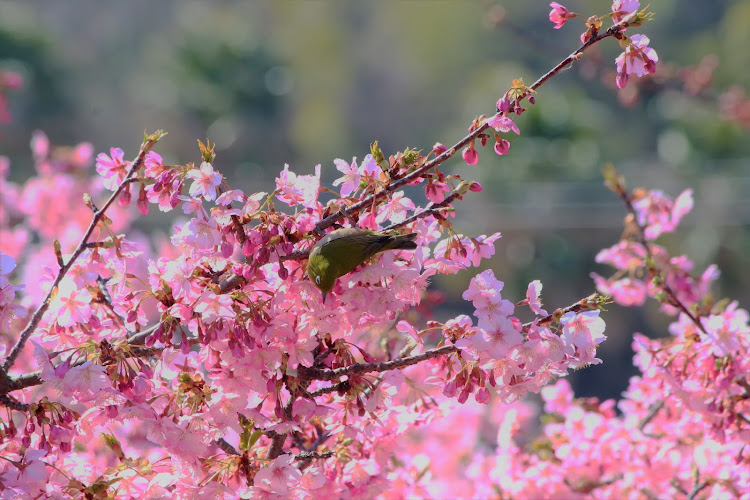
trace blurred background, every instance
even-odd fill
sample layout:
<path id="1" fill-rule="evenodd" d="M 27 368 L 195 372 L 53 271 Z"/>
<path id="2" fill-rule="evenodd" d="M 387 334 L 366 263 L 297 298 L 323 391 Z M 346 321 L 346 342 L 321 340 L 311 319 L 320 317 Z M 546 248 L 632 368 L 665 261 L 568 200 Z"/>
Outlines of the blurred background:
<path id="1" fill-rule="evenodd" d="M 427 153 L 436 141 L 451 145 L 463 136 L 475 115 L 489 113 L 515 77 L 530 84 L 577 47 L 584 22 L 574 19 L 558 31 L 551 28 L 548 2 L 484 1 L 400 1 L 341 2 L 305 1 L 207 2 L 174 0 L 113 2 L 0 1 L 0 70 L 19 73 L 24 86 L 5 92 L 12 122 L 0 125 L 0 153 L 12 159 L 11 180 L 22 181 L 32 173 L 29 140 L 33 130 L 43 129 L 58 146 L 90 141 L 98 152 L 122 146 L 128 159 L 135 154 L 144 130 L 165 129 L 170 133 L 157 149 L 171 163 L 199 161 L 196 138 L 217 142 L 217 167 L 232 185 L 249 192 L 273 190 L 273 180 L 286 162 L 297 174 L 309 174 L 319 162 L 328 186 L 338 175 L 332 159 L 364 158 L 375 139 L 388 155 L 412 146 Z M 749 304 L 750 202 L 750 112 L 742 97 L 750 79 L 749 1 L 663 0 L 651 5 L 656 19 L 637 31 L 648 35 L 660 58 L 656 77 L 638 82 L 632 78 L 623 92 L 614 88 L 614 60 L 621 50 L 613 39 L 601 44 L 539 90 L 536 106 L 517 120 L 523 135 L 511 138 L 510 155 L 500 158 L 489 148 L 480 151 L 480 164 L 471 168 L 457 158 L 442 169 L 482 183 L 485 190 L 458 203 L 458 229 L 472 236 L 502 231 L 495 258 L 484 264 L 506 283 L 504 297 L 520 300 L 530 280 L 541 279 L 546 309 L 566 306 L 595 291 L 589 273 L 612 274 L 593 260 L 598 250 L 616 243 L 622 230 L 623 206 L 602 184 L 600 170 L 607 161 L 615 164 L 631 186 L 645 186 L 675 195 L 688 186 L 695 190 L 695 207 L 677 233 L 659 240 L 675 255 L 688 254 L 698 275 L 713 262 L 723 271 L 714 293 Z M 598 353 L 605 363 L 572 375 L 578 395 L 618 398 L 634 371 L 630 343 L 634 330 L 654 337 L 665 336 L 668 321 L 651 302 L 641 309 L 625 309 L 613 304 L 605 316 L 608 339 Z M 460 297 L 474 272 L 434 280 L 432 288 L 445 294 L 435 313 L 437 320 L 473 311 Z M 609 1 L 570 1 L 565 6 L 587 16 L 609 12 Z M 168 220 L 153 213 L 143 220 L 143 230 L 168 230 Z"/>

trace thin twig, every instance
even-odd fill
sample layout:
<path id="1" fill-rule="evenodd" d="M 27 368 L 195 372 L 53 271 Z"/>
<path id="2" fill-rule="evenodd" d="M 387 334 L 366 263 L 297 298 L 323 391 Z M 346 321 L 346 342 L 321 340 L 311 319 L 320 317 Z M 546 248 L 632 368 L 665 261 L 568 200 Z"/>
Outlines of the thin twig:
<path id="1" fill-rule="evenodd" d="M 649 406 L 649 410 L 647 415 L 639 422 L 638 429 L 642 431 L 653 419 L 657 414 L 663 407 L 665 403 L 665 400 L 660 400 L 653 403 Z"/>

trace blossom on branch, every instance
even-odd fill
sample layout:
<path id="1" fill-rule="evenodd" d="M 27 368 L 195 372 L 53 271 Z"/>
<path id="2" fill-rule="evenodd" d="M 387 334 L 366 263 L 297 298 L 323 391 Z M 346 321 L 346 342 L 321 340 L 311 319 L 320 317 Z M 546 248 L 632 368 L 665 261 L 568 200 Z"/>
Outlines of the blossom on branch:
<path id="1" fill-rule="evenodd" d="M 119 148 L 110 148 L 110 157 L 104 153 L 100 153 L 96 159 L 96 169 L 99 174 L 103 176 L 103 183 L 105 187 L 111 191 L 116 191 L 120 186 L 128 173 L 130 165 L 129 161 L 124 160 L 124 151 Z"/>
<path id="2" fill-rule="evenodd" d="M 629 75 L 634 74 L 638 77 L 653 74 L 656 70 L 656 62 L 658 62 L 658 56 L 655 50 L 648 46 L 650 40 L 647 36 L 638 34 L 630 36 L 630 42 L 625 49 L 625 51 L 616 58 L 617 73 L 616 82 L 618 88 L 624 88 L 628 81 Z"/>
<path id="3" fill-rule="evenodd" d="M 211 201 L 216 199 L 217 193 L 216 188 L 222 183 L 222 175 L 218 172 L 214 171 L 213 167 L 210 163 L 203 161 L 199 169 L 193 169 L 188 172 L 187 178 L 194 180 L 189 189 L 189 196 L 196 198 L 201 197 L 206 200 Z"/>
<path id="4" fill-rule="evenodd" d="M 576 14 L 569 12 L 566 7 L 556 2 L 551 2 L 549 7 L 553 7 L 549 14 L 549 20 L 555 24 L 554 28 L 559 29 L 568 21 L 566 20 L 576 17 Z"/>

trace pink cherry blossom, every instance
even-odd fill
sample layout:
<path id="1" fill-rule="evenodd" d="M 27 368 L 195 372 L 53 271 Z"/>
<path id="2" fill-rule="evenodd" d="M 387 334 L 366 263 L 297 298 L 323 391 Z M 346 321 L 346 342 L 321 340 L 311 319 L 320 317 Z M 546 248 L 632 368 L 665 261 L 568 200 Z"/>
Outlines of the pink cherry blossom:
<path id="1" fill-rule="evenodd" d="M 49 475 L 49 468 L 41 459 L 47 455 L 47 450 L 27 449 L 23 454 L 21 460 L 9 467 L 0 476 L 0 480 L 6 488 L 19 488 L 19 491 L 26 493 L 29 497 L 33 496 L 37 496 L 43 491 Z"/>
<path id="2" fill-rule="evenodd" d="M 595 257 L 596 263 L 605 263 L 622 270 L 632 270 L 641 267 L 646 256 L 646 251 L 640 243 L 628 240 L 621 240 L 616 244 L 609 248 L 600 250 Z"/>
<path id="3" fill-rule="evenodd" d="M 433 146 L 432 150 L 436 157 L 442 154 L 447 151 L 447 147 L 443 144 L 439 142 L 436 142 Z"/>
<path id="4" fill-rule="evenodd" d="M 87 323 L 91 315 L 91 306 L 92 296 L 88 289 L 84 287 L 79 288 L 72 279 L 67 278 L 62 280 L 58 286 L 58 292 L 50 307 L 51 314 L 53 314 L 56 319 L 57 324 L 64 327 L 72 326 L 78 323 Z"/>
<path id="5" fill-rule="evenodd" d="M 337 169 L 344 174 L 344 176 L 335 180 L 332 185 L 336 186 L 341 185 L 341 197 L 348 197 L 359 188 L 361 177 L 355 156 L 350 164 L 341 159 L 335 159 L 334 163 Z"/>
<path id="6" fill-rule="evenodd" d="M 638 34 L 630 37 L 631 43 L 626 47 L 625 51 L 616 58 L 617 73 L 617 77 L 616 81 L 618 88 L 624 88 L 627 83 L 629 74 L 635 74 L 638 78 L 656 72 L 656 62 L 658 62 L 658 56 L 655 50 L 648 46 L 649 40 L 647 36 Z"/>
<path id="7" fill-rule="evenodd" d="M 217 193 L 217 189 L 221 184 L 223 177 L 219 172 L 214 171 L 213 166 L 209 163 L 205 161 L 201 163 L 200 169 L 194 169 L 188 172 L 187 178 L 194 180 L 189 189 L 189 196 L 196 198 L 201 197 L 206 200 L 211 201 L 216 199 Z"/>
<path id="8" fill-rule="evenodd" d="M 630 307 L 635 306 L 642 305 L 645 301 L 648 295 L 648 291 L 647 284 L 643 281 L 635 278 L 627 277 L 619 279 L 612 279 L 608 280 L 595 273 L 590 274 L 600 292 L 606 295 L 612 296 L 613 300 L 619 304 Z"/>
<path id="9" fill-rule="evenodd" d="M 478 274 L 472 278 L 468 289 L 462 294 L 462 298 L 473 302 L 478 309 L 479 305 L 491 302 L 499 302 L 501 298 L 500 293 L 504 286 L 504 283 L 496 279 L 494 272 L 490 269 Z"/>
<path id="10" fill-rule="evenodd" d="M 614 0 L 611 9 L 613 22 L 618 23 L 630 14 L 636 11 L 640 8 L 640 0 Z"/>
<path id="11" fill-rule="evenodd" d="M 491 325 L 479 325 L 483 327 L 473 338 L 472 346 L 479 351 L 485 353 L 492 359 L 500 359 L 506 356 L 512 347 L 521 344 L 523 337 L 515 327 L 512 321 L 507 318 L 500 316 L 494 316 Z M 488 327 L 492 328 L 484 329 Z"/>
<path id="12" fill-rule="evenodd" d="M 703 342 L 716 357 L 728 356 L 737 352 L 741 345 L 743 338 L 747 341 L 750 336 L 750 328 L 748 325 L 748 313 L 744 310 L 737 308 L 738 303 L 734 300 L 725 310 L 722 314 L 701 318 L 701 323 L 704 329 L 698 329 L 697 332 Z"/>
<path id="13" fill-rule="evenodd" d="M 88 361 L 80 365 L 70 368 L 59 382 L 55 385 L 59 390 L 61 395 L 76 402 L 90 401 L 100 395 L 100 391 L 112 388 L 104 367 Z"/>
<path id="14" fill-rule="evenodd" d="M 146 155 L 144 159 L 144 173 L 148 176 L 152 178 L 157 178 L 164 172 L 166 168 L 163 161 L 162 157 L 157 153 L 153 151 L 149 151 Z"/>
<path id="15" fill-rule="evenodd" d="M 234 317 L 235 313 L 232 308 L 233 300 L 227 295 L 217 295 L 209 291 L 205 291 L 196 302 L 194 309 L 196 313 L 200 314 L 203 321 L 208 324 L 212 323 L 221 319 L 230 319 Z"/>
<path id="16" fill-rule="evenodd" d="M 562 332 L 562 337 L 565 342 L 567 349 L 577 349 L 582 352 L 589 352 L 606 339 L 606 337 L 603 333 L 605 326 L 604 322 L 599 316 L 599 311 L 585 311 L 581 313 L 567 312 L 559 321 L 563 325 Z"/>
<path id="17" fill-rule="evenodd" d="M 307 208 L 314 208 L 317 203 L 320 185 L 321 165 L 316 165 L 314 175 L 298 175 L 289 170 L 288 163 L 284 168 L 279 177 L 276 178 L 276 185 L 279 192 L 277 196 L 280 200 L 292 206 L 299 204 Z"/>
<path id="18" fill-rule="evenodd" d="M 506 133 L 512 131 L 519 135 L 520 133 L 518 127 L 512 119 L 506 115 L 498 113 L 490 118 L 487 123 L 491 127 L 498 132 Z"/>
<path id="19" fill-rule="evenodd" d="M 444 201 L 446 193 L 450 192 L 450 187 L 446 183 L 437 181 L 430 180 L 427 184 L 425 190 L 425 194 L 426 198 L 434 203 L 440 203 Z"/>
<path id="20" fill-rule="evenodd" d="M 683 216 L 691 210 L 693 205 L 692 190 L 687 188 L 674 201 L 659 190 L 650 191 L 644 196 L 634 201 L 633 206 L 637 213 L 638 221 L 644 228 L 645 237 L 650 240 L 655 239 L 664 232 L 672 232 L 677 227 Z"/>
<path id="21" fill-rule="evenodd" d="M 283 455 L 273 460 L 268 466 L 262 468 L 255 476 L 255 485 L 270 492 L 280 495 L 288 495 L 292 488 L 301 479 L 302 474 L 298 468 L 292 463 L 294 458 L 292 455 Z"/>
<path id="22" fill-rule="evenodd" d="M 398 223 L 404 221 L 406 218 L 408 211 L 413 211 L 415 207 L 414 203 L 410 198 L 406 197 L 404 191 L 398 191 L 393 194 L 388 202 L 381 207 L 380 213 L 376 218 L 377 222 L 381 224 L 387 220 L 389 220 L 393 223 Z"/>
<path id="23" fill-rule="evenodd" d="M 555 24 L 554 28 L 557 29 L 561 28 L 567 21 L 567 20 L 575 17 L 575 14 L 570 13 L 565 7 L 560 4 L 556 2 L 551 2 L 549 7 L 553 7 L 549 14 L 549 20 Z"/>
<path id="24" fill-rule="evenodd" d="M 115 192 L 127 175 L 130 167 L 130 162 L 124 160 L 124 151 L 119 148 L 111 148 L 109 157 L 105 153 L 101 153 L 97 156 L 96 163 L 96 169 L 98 173 L 104 177 L 103 182 L 104 187 Z"/>
<path id="25" fill-rule="evenodd" d="M 180 244 L 195 248 L 197 250 L 202 251 L 211 250 L 221 243 L 221 235 L 215 221 L 211 219 L 205 219 L 201 217 L 194 217 L 182 226 L 181 230 L 172 237 L 172 240 L 175 245 Z"/>
<path id="26" fill-rule="evenodd" d="M 533 280 L 528 286 L 526 294 L 526 298 L 529 307 L 536 315 L 545 316 L 549 313 L 542 308 L 542 304 L 540 296 L 543 286 L 540 280 Z"/>

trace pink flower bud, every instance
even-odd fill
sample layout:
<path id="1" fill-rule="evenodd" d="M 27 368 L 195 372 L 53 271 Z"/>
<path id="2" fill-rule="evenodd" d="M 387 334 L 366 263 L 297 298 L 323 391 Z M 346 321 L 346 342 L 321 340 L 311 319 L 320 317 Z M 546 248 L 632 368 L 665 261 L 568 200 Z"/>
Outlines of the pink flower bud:
<path id="1" fill-rule="evenodd" d="M 481 387 L 476 391 L 475 395 L 475 399 L 478 403 L 482 404 L 486 404 L 489 403 L 490 399 L 490 394 L 487 388 L 485 387 Z"/>
<path id="2" fill-rule="evenodd" d="M 457 391 L 457 385 L 455 379 L 450 381 L 444 386 L 443 390 L 443 394 L 447 397 L 453 397 L 456 395 Z"/>
<path id="3" fill-rule="evenodd" d="M 473 192 L 480 192 L 484 189 L 483 188 L 479 182 L 478 182 L 475 181 L 470 184 L 469 190 Z"/>
<path id="4" fill-rule="evenodd" d="M 462 157 L 468 165 L 476 165 L 478 162 L 479 156 L 475 149 L 474 150 L 473 144 L 462 151 Z"/>
<path id="5" fill-rule="evenodd" d="M 494 151 L 499 155 L 504 155 L 508 153 L 509 151 L 510 145 L 509 141 L 508 141 L 504 139 L 499 139 L 501 140 L 496 141 L 494 147 Z"/>
<path id="6" fill-rule="evenodd" d="M 118 204 L 121 206 L 129 206 L 129 205 L 131 201 L 130 184 L 129 184 L 124 187 L 124 188 L 118 200 Z"/>
<path id="7" fill-rule="evenodd" d="M 498 100 L 496 105 L 498 112 L 505 114 L 507 113 L 510 108 L 511 103 L 509 99 L 508 99 L 504 97 Z"/>
<path id="8" fill-rule="evenodd" d="M 616 79 L 616 83 L 617 87 L 621 89 L 625 87 L 628 81 L 628 75 L 625 71 L 621 73 L 617 73 Z"/>
<path id="9" fill-rule="evenodd" d="M 250 238 L 246 238 L 242 246 L 242 252 L 243 256 L 248 257 L 252 256 L 254 252 L 255 248 L 255 247 L 251 241 Z"/>
<path id="10" fill-rule="evenodd" d="M 137 207 L 140 213 L 144 215 L 148 215 L 148 203 L 147 196 L 144 183 L 142 184 L 140 189 L 139 194 L 137 201 Z"/>
<path id="11" fill-rule="evenodd" d="M 471 392 L 467 390 L 463 390 L 459 395 L 457 401 L 461 404 L 465 404 L 468 399 L 468 397 L 470 393 Z"/>
<path id="12" fill-rule="evenodd" d="M 280 265 L 279 268 L 278 275 L 280 279 L 285 280 L 289 277 L 289 271 L 282 265 Z"/>

